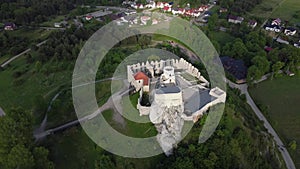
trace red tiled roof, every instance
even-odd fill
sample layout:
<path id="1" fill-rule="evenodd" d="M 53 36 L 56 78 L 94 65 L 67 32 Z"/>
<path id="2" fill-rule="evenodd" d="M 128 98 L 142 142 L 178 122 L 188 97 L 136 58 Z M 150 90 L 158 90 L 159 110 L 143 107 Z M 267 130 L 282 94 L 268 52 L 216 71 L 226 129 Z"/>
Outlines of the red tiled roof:
<path id="1" fill-rule="evenodd" d="M 143 84 L 144 86 L 148 86 L 149 82 L 149 78 L 146 74 L 142 72 L 139 72 L 134 75 L 135 80 L 143 80 Z"/>

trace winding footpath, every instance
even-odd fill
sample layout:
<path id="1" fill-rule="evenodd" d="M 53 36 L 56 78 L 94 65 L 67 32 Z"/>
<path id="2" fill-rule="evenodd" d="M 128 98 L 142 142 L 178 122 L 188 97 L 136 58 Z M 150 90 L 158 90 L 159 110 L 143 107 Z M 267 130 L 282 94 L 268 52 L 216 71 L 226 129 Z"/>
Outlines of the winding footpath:
<path id="1" fill-rule="evenodd" d="M 17 55 L 14 56 L 8 60 L 4 62 L 1 66 L 3 68 L 10 63 L 21 56 L 31 51 L 31 50 L 29 47 L 28 49 L 22 52 Z M 44 41 L 39 43 L 35 46 L 39 47 L 47 42 L 47 40 Z"/>
<path id="2" fill-rule="evenodd" d="M 5 115 L 5 113 L 1 107 L 0 108 L 0 117 Z"/>
<path id="3" fill-rule="evenodd" d="M 289 153 L 285 147 L 279 136 L 278 136 L 276 132 L 265 117 L 264 116 L 262 112 L 259 109 L 251 97 L 248 91 L 248 86 L 247 84 L 243 84 L 239 85 L 234 83 L 227 79 L 226 81 L 231 88 L 236 88 L 240 90 L 242 94 L 245 94 L 247 102 L 253 110 L 258 118 L 260 120 L 264 122 L 264 126 L 273 137 L 277 145 L 279 152 L 281 153 L 284 160 L 288 169 L 296 169 L 295 165 Z M 268 75 L 266 75 L 258 82 L 260 82 L 266 79 Z"/>
<path id="4" fill-rule="evenodd" d="M 99 115 L 104 111 L 110 109 L 114 109 L 121 106 L 121 102 L 122 96 L 123 96 L 129 93 L 129 89 L 125 89 L 127 88 L 125 86 L 123 89 L 116 93 L 111 96 L 110 97 L 107 102 L 98 109 L 98 110 L 91 114 L 81 118 L 67 123 L 63 125 L 59 126 L 55 128 L 44 131 L 43 128 L 44 127 L 40 127 L 40 130 L 36 130 L 34 134 L 35 139 L 38 140 L 42 139 L 49 135 L 53 134 L 56 132 L 61 131 L 74 126 L 78 125 L 79 123 L 83 123 L 93 119 Z M 43 124 L 46 123 L 44 119 L 41 126 L 44 126 Z M 44 117 L 47 118 L 47 117 L 48 116 Z"/>

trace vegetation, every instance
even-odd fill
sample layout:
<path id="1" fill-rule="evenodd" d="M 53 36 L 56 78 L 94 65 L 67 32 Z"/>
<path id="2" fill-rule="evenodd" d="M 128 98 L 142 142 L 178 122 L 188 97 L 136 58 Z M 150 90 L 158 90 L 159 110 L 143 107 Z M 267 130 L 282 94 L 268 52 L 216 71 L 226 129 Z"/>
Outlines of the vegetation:
<path id="1" fill-rule="evenodd" d="M 107 167 L 120 169 L 131 168 L 145 168 L 143 169 L 157 168 L 236 168 L 240 167 L 245 168 L 284 168 L 284 164 L 277 154 L 278 153 L 271 140 L 273 138 L 267 134 L 261 122 L 257 120 L 250 107 L 243 101 L 236 90 L 230 90 L 228 98 L 229 102 L 226 105 L 225 113 L 213 137 L 203 144 L 198 145 L 198 138 L 201 127 L 205 122 L 205 117 L 195 125 L 192 130 L 175 151 L 173 156 L 167 157 L 163 155 L 144 159 L 136 159 L 124 158 L 110 154 L 94 144 L 85 134 L 81 128 L 74 128 L 50 137 L 44 144 L 50 147 L 51 152 L 50 156 L 54 161 L 58 168 L 64 168 L 71 165 L 74 169 L 83 167 L 88 168 L 96 168 Z M 125 122 L 121 122 L 115 119 L 114 112 L 110 110 L 103 112 L 104 117 L 110 124 L 113 127 L 120 132 L 130 136 L 139 137 L 148 137 L 154 134 L 155 129 L 148 132 L 149 125 L 154 126 L 151 124 L 144 124 L 134 123 L 124 118 Z M 132 111 L 129 113 L 139 113 Z M 62 155 L 68 153 L 67 155 Z"/>
<path id="2" fill-rule="evenodd" d="M 295 146 L 294 141 L 299 144 L 300 142 L 300 137 L 299 128 L 300 124 L 298 119 L 300 118 L 299 111 L 299 106 L 298 101 L 300 98 L 297 92 L 300 90 L 299 86 L 300 80 L 300 76 L 297 75 L 293 77 L 284 76 L 276 78 L 258 84 L 257 86 L 250 88 L 250 93 L 263 111 L 263 112 L 283 140 L 288 149 L 292 156 L 295 162 L 296 168 L 300 167 L 300 161 L 299 146 Z M 293 149 L 296 147 L 296 150 Z"/>
<path id="3" fill-rule="evenodd" d="M 279 8 L 274 9 L 274 10 L 271 16 L 273 18 L 280 18 L 284 21 L 289 21 L 291 25 L 291 23 L 292 23 L 296 24 L 300 22 L 300 12 L 299 5 L 300 7 L 300 2 L 296 0 L 284 0 L 286 1 L 282 1 L 284 2 L 277 7 Z"/>
<path id="4" fill-rule="evenodd" d="M 219 3 L 221 7 L 229 8 L 229 9 L 232 13 L 236 13 L 240 15 L 240 14 L 245 13 L 252 10 L 254 7 L 262 2 L 262 0 L 246 0 L 232 1 L 224 0 L 220 0 Z"/>
<path id="5" fill-rule="evenodd" d="M 32 132 L 33 130 L 33 118 L 31 113 L 18 108 L 19 109 L 13 109 L 7 112 L 6 116 L 0 118 L 0 168 L 7 169 L 23 168 L 26 169 L 38 169 L 42 168 L 49 169 L 54 169 L 54 164 L 48 160 L 48 155 L 49 151 L 43 147 L 40 147 L 33 144 Z"/>

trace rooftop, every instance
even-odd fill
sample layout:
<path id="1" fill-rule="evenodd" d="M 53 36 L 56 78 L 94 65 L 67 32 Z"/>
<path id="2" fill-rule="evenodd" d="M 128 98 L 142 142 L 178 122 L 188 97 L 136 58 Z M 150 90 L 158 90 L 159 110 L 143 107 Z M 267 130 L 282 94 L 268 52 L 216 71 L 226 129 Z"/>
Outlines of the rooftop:
<path id="1" fill-rule="evenodd" d="M 158 88 L 156 91 L 156 94 L 165 94 L 180 93 L 181 91 L 181 89 L 180 88 L 176 86 L 172 86 L 168 85 L 168 86 Z"/>

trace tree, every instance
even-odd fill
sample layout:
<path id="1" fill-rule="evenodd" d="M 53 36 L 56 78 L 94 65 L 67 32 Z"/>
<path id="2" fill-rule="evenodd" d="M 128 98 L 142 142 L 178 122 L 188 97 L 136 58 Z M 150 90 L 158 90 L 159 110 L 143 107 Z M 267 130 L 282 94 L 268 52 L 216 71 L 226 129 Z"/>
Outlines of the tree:
<path id="1" fill-rule="evenodd" d="M 115 164 L 114 163 L 109 156 L 105 155 L 102 155 L 99 160 L 96 160 L 95 163 L 95 169 L 112 169 L 116 168 Z"/>
<path id="2" fill-rule="evenodd" d="M 289 143 L 289 146 L 291 150 L 295 151 L 297 148 L 297 144 L 295 140 L 293 140 L 293 141 Z"/>
<path id="3" fill-rule="evenodd" d="M 9 169 L 22 168 L 26 169 L 30 169 L 34 168 L 39 169 L 42 162 L 46 166 L 41 168 L 49 169 L 45 167 L 51 166 L 51 162 L 47 161 L 47 153 L 40 148 L 38 149 L 34 149 L 32 132 L 33 120 L 31 112 L 25 111 L 20 108 L 14 108 L 7 112 L 6 116 L 0 118 L 0 168 Z M 35 167 L 36 162 L 37 162 L 37 166 Z M 51 169 L 51 167 L 48 168 Z"/>
<path id="4" fill-rule="evenodd" d="M 27 169 L 31 169 L 33 168 L 35 164 L 34 165 L 34 160 L 32 155 L 28 148 L 27 149 L 24 145 L 18 144 L 12 148 L 10 152 L 7 156 L 7 160 L 5 166 L 6 164 L 7 169 L 14 169 L 18 168 Z"/>
<path id="5" fill-rule="evenodd" d="M 257 66 L 254 65 L 248 68 L 247 78 L 247 81 L 251 83 L 252 82 L 256 80 L 259 80 L 263 75 L 263 74 L 259 69 Z"/>
<path id="6" fill-rule="evenodd" d="M 275 77 L 279 74 L 279 70 L 281 70 L 284 66 L 285 64 L 282 62 L 279 61 L 277 62 L 276 63 L 272 65 L 272 71 Z"/>
<path id="7" fill-rule="evenodd" d="M 216 26 L 218 19 L 218 15 L 215 13 L 209 18 L 208 23 L 208 28 L 209 30 L 213 30 L 217 27 Z"/>
<path id="8" fill-rule="evenodd" d="M 35 147 L 33 151 L 33 155 L 35 160 L 35 168 L 38 169 L 54 169 L 54 165 L 53 162 L 49 161 L 48 158 L 49 151 L 43 147 Z"/>
<path id="9" fill-rule="evenodd" d="M 42 67 L 42 65 L 40 61 L 37 61 L 35 64 L 35 70 L 36 72 L 40 72 L 40 71 Z"/>
<path id="10" fill-rule="evenodd" d="M 265 55 L 260 55 L 256 56 L 251 60 L 254 65 L 258 67 L 262 73 L 263 74 L 267 73 L 269 71 L 270 65 L 270 64 Z"/>
<path id="11" fill-rule="evenodd" d="M 208 158 L 203 161 L 204 164 L 206 169 L 212 169 L 216 168 L 215 166 L 216 162 L 218 159 L 218 158 L 214 152 L 213 152 L 209 153 L 209 154 Z"/>
<path id="12" fill-rule="evenodd" d="M 232 46 L 232 54 L 234 58 L 242 58 L 246 55 L 248 51 L 242 40 L 238 38 L 239 39 L 236 39 Z"/>
<path id="13" fill-rule="evenodd" d="M 268 53 L 268 58 L 270 58 L 270 60 L 272 63 L 276 63 L 276 62 L 280 61 L 279 54 L 279 50 L 280 49 L 276 48 L 272 50 Z"/>

